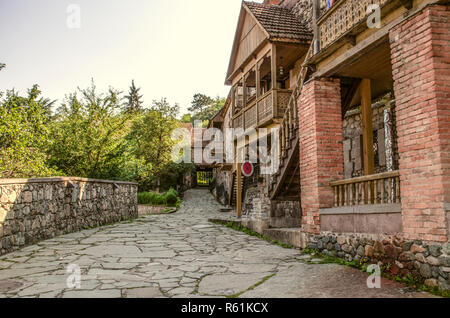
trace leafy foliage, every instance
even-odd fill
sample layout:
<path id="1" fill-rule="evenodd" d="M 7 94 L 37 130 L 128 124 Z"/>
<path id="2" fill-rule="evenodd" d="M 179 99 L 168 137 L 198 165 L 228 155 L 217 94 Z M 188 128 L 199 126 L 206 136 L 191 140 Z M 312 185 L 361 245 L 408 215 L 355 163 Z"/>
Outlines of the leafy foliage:
<path id="1" fill-rule="evenodd" d="M 159 101 L 154 101 L 150 110 L 136 117 L 134 121 L 130 132 L 127 138 L 133 145 L 133 152 L 136 158 L 144 161 L 146 165 L 151 165 L 154 178 L 147 180 L 143 180 L 146 188 L 155 188 L 159 190 L 161 182 L 161 178 L 165 171 L 167 166 L 171 163 L 171 150 L 174 142 L 171 138 L 173 129 L 175 129 L 177 125 L 176 115 L 178 114 L 179 106 L 177 105 L 172 106 L 164 98 Z"/>
<path id="2" fill-rule="evenodd" d="M 68 96 L 63 104 L 58 110 L 55 120 L 50 125 L 53 139 L 53 143 L 49 149 L 50 158 L 48 163 L 57 167 L 67 175 L 94 178 L 125 179 L 130 181 L 138 171 L 143 169 L 144 164 L 132 157 L 129 145 L 125 138 L 129 128 L 129 116 L 119 112 L 121 103 L 120 93 L 112 89 L 105 95 L 97 93 L 93 82 L 90 88 L 83 90 L 78 89 L 82 97 L 78 97 L 76 92 Z"/>
<path id="3" fill-rule="evenodd" d="M 58 173 L 54 170 L 49 168 L 47 164 L 47 156 L 45 150 L 51 143 L 49 139 L 49 131 L 47 125 L 49 120 L 48 113 L 50 105 L 47 99 L 39 98 L 41 92 L 36 84 L 28 93 L 26 97 L 19 96 L 14 90 L 7 91 L 4 99 L 0 100 L 0 177 L 8 178 L 17 177 L 42 177 Z"/>
<path id="4" fill-rule="evenodd" d="M 176 205 L 178 201 L 178 192 L 172 188 L 170 188 L 167 192 L 162 194 L 154 192 L 142 192 L 138 194 L 138 203 L 141 204 L 146 204 L 160 206 L 176 206 Z"/>
<path id="5" fill-rule="evenodd" d="M 128 96 L 123 96 L 121 92 L 111 88 L 105 93 L 98 93 L 94 81 L 87 89 L 80 89 L 67 96 L 55 113 L 52 113 L 54 102 L 42 96 L 37 85 L 28 91 L 27 96 L 21 96 L 13 90 L 0 94 L 0 178 L 39 177 L 61 175 L 138 182 L 141 191 L 168 189 L 182 183 L 184 175 L 196 169 L 193 164 L 177 164 L 171 161 L 171 150 L 175 142 L 171 138 L 173 130 L 179 126 L 180 121 L 176 119 L 180 106 L 169 104 L 165 98 L 155 102 L 147 111 L 142 107 L 141 96 L 133 81 Z M 165 198 L 171 205 L 179 201 L 169 193 Z M 0 69 L 5 66 L 0 62 Z"/>
<path id="6" fill-rule="evenodd" d="M 191 106 L 188 110 L 193 113 L 191 118 L 192 122 L 197 120 L 202 121 L 208 121 L 221 109 L 222 109 L 226 102 L 226 99 L 218 97 L 214 98 L 214 99 L 210 97 L 203 94 L 195 94 L 192 101 Z"/>

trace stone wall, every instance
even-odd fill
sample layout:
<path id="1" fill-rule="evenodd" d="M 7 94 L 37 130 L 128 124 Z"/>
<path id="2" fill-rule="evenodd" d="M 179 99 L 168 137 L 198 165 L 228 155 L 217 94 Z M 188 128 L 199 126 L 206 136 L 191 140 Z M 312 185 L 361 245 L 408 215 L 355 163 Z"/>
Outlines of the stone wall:
<path id="1" fill-rule="evenodd" d="M 244 225 L 254 231 L 261 233 L 264 229 L 271 228 L 280 228 L 301 227 L 301 207 L 299 201 L 291 201 L 271 200 L 269 196 L 267 183 L 270 178 L 260 178 L 261 181 L 256 185 L 248 188 L 245 194 L 243 208 L 243 215 L 242 217 Z"/>
<path id="2" fill-rule="evenodd" d="M 256 186 L 251 187 L 246 191 L 244 199 L 242 219 L 245 226 L 252 230 L 260 233 L 266 228 L 270 228 L 271 201 L 270 200 L 265 182 L 262 182 Z"/>
<path id="3" fill-rule="evenodd" d="M 290 228 L 301 227 L 301 217 L 302 217 L 300 201 L 283 201 L 275 200 L 271 202 L 271 207 L 270 226 L 273 228 Z"/>
<path id="4" fill-rule="evenodd" d="M 231 171 L 222 171 L 218 168 L 213 169 L 214 184 L 214 188 L 212 189 L 212 193 L 215 198 L 219 202 L 224 205 L 228 205 L 228 201 L 230 196 L 229 190 L 230 191 L 233 180 L 233 175 Z"/>
<path id="5" fill-rule="evenodd" d="M 316 249 L 326 255 L 335 256 L 350 261 L 357 261 L 363 263 L 374 263 L 385 267 L 385 270 L 392 275 L 397 275 L 404 277 L 410 274 L 415 278 L 431 287 L 437 286 L 444 290 L 450 290 L 450 243 L 432 243 L 419 240 L 412 241 L 406 240 L 399 236 L 389 236 L 358 234 L 336 234 L 329 232 L 322 232 L 321 235 L 308 235 L 307 242 L 307 248 Z"/>
<path id="6" fill-rule="evenodd" d="M 357 262 L 361 265 L 376 264 L 383 268 L 389 275 L 404 277 L 410 275 L 420 282 L 430 287 L 438 287 L 443 290 L 450 290 L 450 243 L 425 242 L 420 240 L 408 240 L 399 235 L 377 235 L 348 233 L 338 234 L 330 232 L 322 232 L 316 235 L 307 233 L 299 229 L 265 229 L 262 234 L 266 237 L 302 249 L 307 248 L 317 250 L 324 255 L 340 258 L 350 262 Z"/>
<path id="7" fill-rule="evenodd" d="M 395 135 L 395 123 L 392 122 L 395 117 L 395 103 L 390 100 L 390 95 L 383 100 L 376 102 L 372 105 L 373 113 L 373 130 L 375 154 L 375 173 L 380 173 L 390 171 L 397 170 L 399 157 Z M 343 132 L 344 142 L 343 146 L 344 154 L 344 175 L 346 179 L 364 176 L 363 156 L 362 151 L 362 142 L 363 136 L 360 106 L 358 108 L 348 111 L 345 116 L 343 122 Z"/>
<path id="8" fill-rule="evenodd" d="M 0 255 L 16 250 L 24 246 L 57 236 L 124 220 L 132 219 L 137 217 L 137 184 L 132 183 L 74 178 L 47 178 L 45 179 L 8 179 L 0 180 Z"/>

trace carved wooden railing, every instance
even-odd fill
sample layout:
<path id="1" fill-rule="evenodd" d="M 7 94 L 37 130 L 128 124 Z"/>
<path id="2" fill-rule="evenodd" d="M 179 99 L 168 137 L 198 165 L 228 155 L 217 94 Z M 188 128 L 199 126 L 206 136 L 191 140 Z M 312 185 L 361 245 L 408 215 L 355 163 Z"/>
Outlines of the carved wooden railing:
<path id="1" fill-rule="evenodd" d="M 285 112 L 291 95 L 293 91 L 287 90 L 275 89 L 269 91 L 257 99 L 252 100 L 245 109 L 240 110 L 233 118 L 233 127 L 246 129 L 258 127 L 271 120 L 278 117 Z"/>
<path id="2" fill-rule="evenodd" d="M 381 7 L 394 0 L 339 0 L 319 18 L 317 23 L 318 27 L 320 43 L 320 48 L 323 49 L 338 39 L 363 21 L 368 18 L 367 10 L 368 6 L 375 4 Z"/>
<path id="3" fill-rule="evenodd" d="M 266 93 L 260 97 L 257 103 L 258 109 L 258 122 L 264 122 L 269 120 L 272 119 L 274 114 L 273 91 L 271 90 Z"/>
<path id="4" fill-rule="evenodd" d="M 384 204 L 401 203 L 400 188 L 400 176 L 399 171 L 392 171 L 394 172 L 389 172 L 334 182 L 329 183 L 334 190 L 334 207 L 340 207 L 373 204 Z"/>
<path id="5" fill-rule="evenodd" d="M 243 113 L 237 116 L 233 119 L 233 127 L 237 129 L 240 128 L 244 129 L 244 115 Z"/>

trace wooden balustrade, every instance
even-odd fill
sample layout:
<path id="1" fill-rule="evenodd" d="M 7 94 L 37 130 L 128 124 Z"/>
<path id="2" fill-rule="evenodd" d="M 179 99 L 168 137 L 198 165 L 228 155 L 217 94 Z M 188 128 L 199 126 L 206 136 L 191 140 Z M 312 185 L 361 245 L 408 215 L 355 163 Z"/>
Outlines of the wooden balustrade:
<path id="1" fill-rule="evenodd" d="M 325 48 L 358 25 L 368 17 L 367 10 L 369 5 L 378 5 L 381 7 L 394 0 L 341 0 L 336 3 L 322 15 L 318 21 L 318 27 L 320 42 L 320 48 L 323 49 Z"/>
<path id="2" fill-rule="evenodd" d="M 233 127 L 237 129 L 240 128 L 244 129 L 244 115 L 243 113 L 237 116 L 233 119 Z"/>
<path id="3" fill-rule="evenodd" d="M 398 170 L 393 172 L 390 172 L 344 180 L 330 183 L 331 186 L 334 192 L 334 207 L 339 207 L 374 204 L 384 204 L 401 203 L 400 188 L 400 175 Z"/>
<path id="4" fill-rule="evenodd" d="M 258 116 L 259 122 L 264 122 L 269 120 L 273 118 L 273 104 L 274 106 L 273 99 L 273 92 L 272 90 L 261 96 L 257 103 L 258 109 Z"/>
<path id="5" fill-rule="evenodd" d="M 233 127 L 246 129 L 259 127 L 275 118 L 279 118 L 286 111 L 289 99 L 293 91 L 277 89 L 268 91 L 257 99 L 253 99 L 246 107 L 238 112 L 233 118 Z"/>

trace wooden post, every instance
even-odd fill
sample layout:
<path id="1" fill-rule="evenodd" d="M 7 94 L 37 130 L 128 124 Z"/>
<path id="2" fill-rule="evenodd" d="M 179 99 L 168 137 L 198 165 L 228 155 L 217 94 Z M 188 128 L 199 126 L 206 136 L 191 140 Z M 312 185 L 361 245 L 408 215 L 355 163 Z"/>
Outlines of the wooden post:
<path id="1" fill-rule="evenodd" d="M 237 164 L 236 173 L 237 178 L 236 193 L 236 213 L 238 218 L 241 218 L 242 214 L 242 171 L 241 173 L 242 167 L 242 163 L 238 162 Z"/>
<path id="2" fill-rule="evenodd" d="M 243 84 L 243 109 L 245 109 L 247 105 L 247 93 L 246 78 L 247 80 L 246 74 L 243 74 L 242 80 Z"/>
<path id="3" fill-rule="evenodd" d="M 320 5 L 319 0 L 313 0 L 313 19 L 312 23 L 313 25 L 314 45 L 314 49 L 313 51 L 314 55 L 318 53 L 320 49 L 320 43 L 318 26 L 317 22 L 319 17 L 320 11 Z"/>
<path id="4" fill-rule="evenodd" d="M 260 83 L 261 82 L 260 75 L 260 63 L 259 60 L 256 64 L 255 68 L 256 86 L 256 98 L 259 98 L 261 95 L 260 88 L 261 90 Z"/>
<path id="5" fill-rule="evenodd" d="M 373 117 L 371 95 L 371 79 L 363 79 L 360 87 L 361 97 L 362 119 L 363 141 L 364 174 L 367 176 L 375 173 L 374 165 L 374 156 L 373 133 L 373 125 L 372 123 Z M 366 195 L 369 190 L 373 195 L 373 185 L 370 186 L 370 190 L 366 184 L 365 190 Z M 373 203 L 374 196 L 370 195 L 371 200 L 367 203 L 369 204 Z M 368 198 L 367 195 L 364 197 Z"/>
<path id="6" fill-rule="evenodd" d="M 234 86 L 232 87 L 231 104 L 231 112 L 233 116 L 235 114 L 236 106 L 236 86 Z"/>
<path id="7" fill-rule="evenodd" d="M 259 126 L 259 104 L 260 90 L 261 89 L 260 84 L 260 64 L 257 60 L 255 72 L 256 82 L 256 126 Z"/>
<path id="8" fill-rule="evenodd" d="M 272 43 L 271 65 L 271 75 L 272 85 L 272 89 L 276 89 L 277 87 L 277 52 L 276 45 Z"/>

